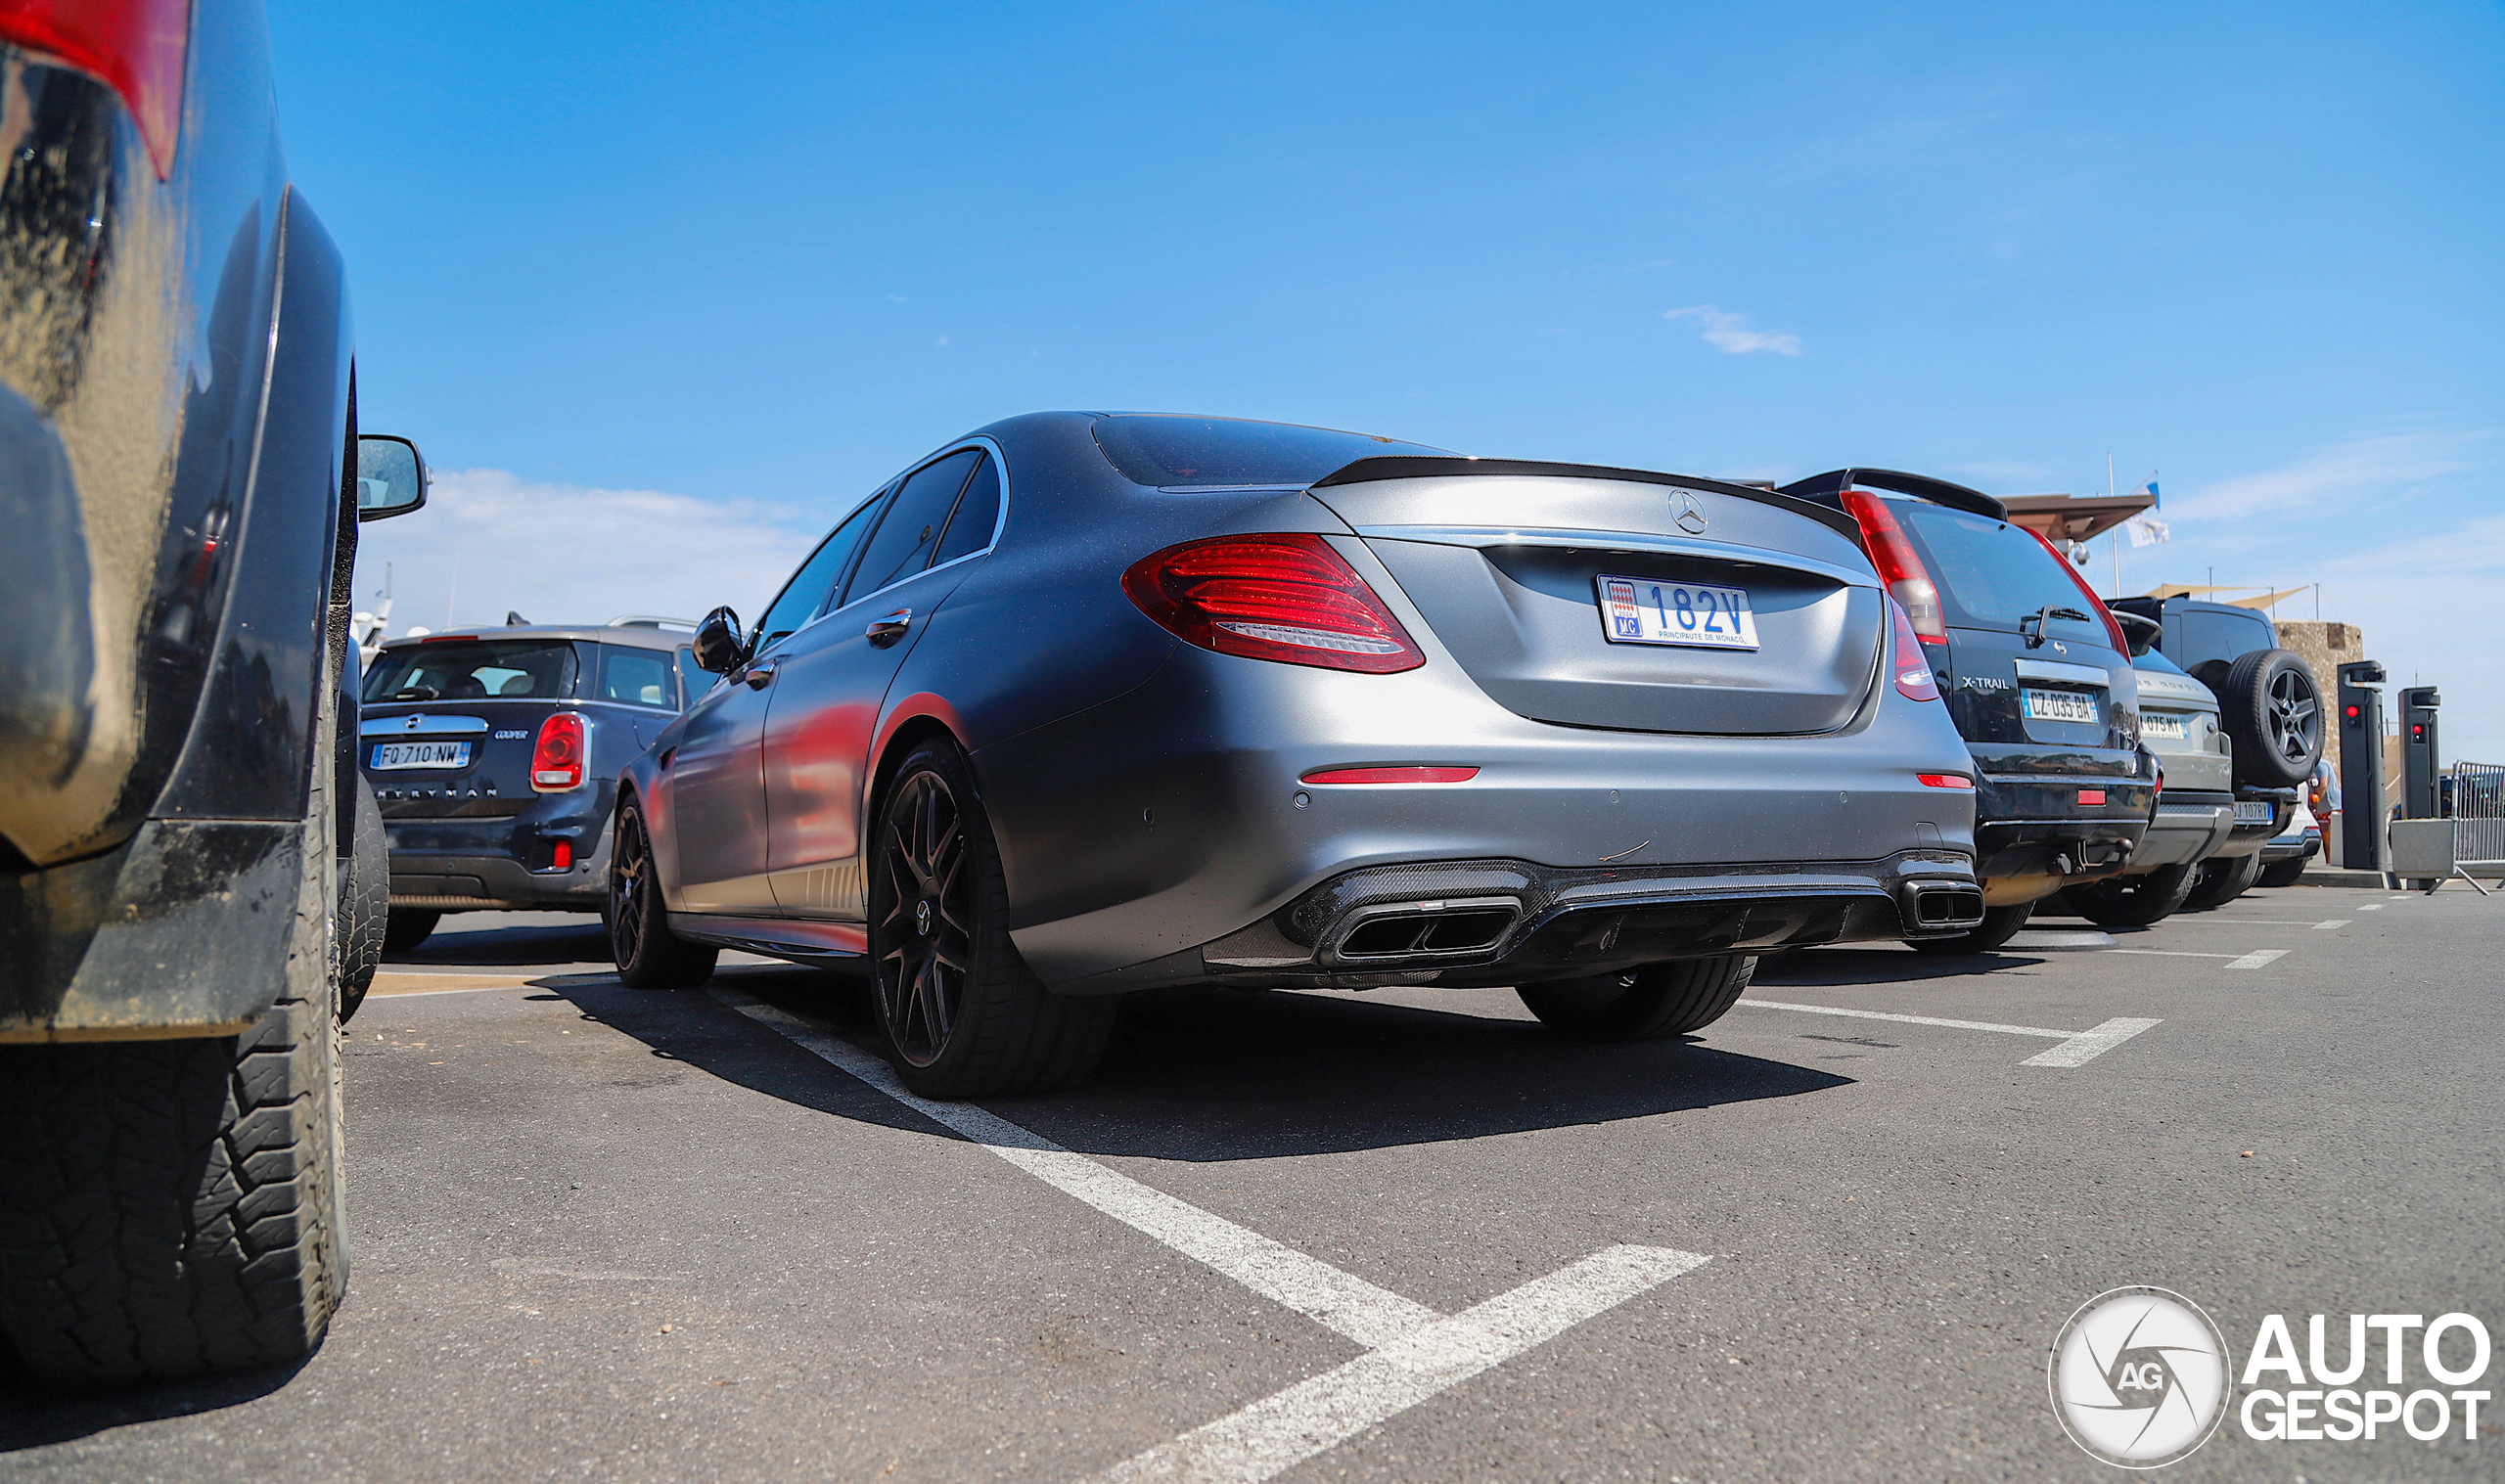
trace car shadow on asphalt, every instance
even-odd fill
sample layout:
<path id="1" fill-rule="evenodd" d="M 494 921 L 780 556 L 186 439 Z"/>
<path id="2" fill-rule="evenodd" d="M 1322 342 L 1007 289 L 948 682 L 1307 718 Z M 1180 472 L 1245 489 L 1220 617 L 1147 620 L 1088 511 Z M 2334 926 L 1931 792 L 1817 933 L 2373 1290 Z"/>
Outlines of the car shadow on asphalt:
<path id="1" fill-rule="evenodd" d="M 1896 949 L 1833 948 L 1812 950 L 1760 958 L 1752 988 L 1757 992 L 1771 986 L 1839 986 L 1970 978 L 1996 972 L 2033 968 L 2047 962 L 2043 955 L 2021 952 L 1997 952 L 1969 955 L 1939 956 Z"/>
<path id="2" fill-rule="evenodd" d="M 75 1391 L 36 1385 L 27 1377 L 17 1358 L 0 1342 L 0 1456 L 75 1441 L 116 1427 L 216 1412 L 260 1399 L 287 1386 L 311 1359 L 246 1372 L 106 1391 Z"/>
<path id="3" fill-rule="evenodd" d="M 608 962 L 612 949 L 601 920 L 572 914 L 551 914 L 545 925 L 512 925 L 483 930 L 440 929 L 413 948 L 386 953 L 385 965 L 475 966 L 491 967 Z"/>
<path id="4" fill-rule="evenodd" d="M 1717 1050 L 1691 1038 L 1629 1045 L 1576 1042 L 1531 1021 L 1307 995 L 1183 989 L 1131 996 L 1096 1075 L 1070 1092 L 984 1101 L 987 1108 L 1079 1152 L 1200 1161 L 1268 1158 L 1477 1139 L 1506 1133 L 1603 1124 L 1843 1088 L 1852 1080 L 1827 1071 Z M 901 1128 L 932 1129 L 919 1114 L 706 998 L 551 982 L 542 988 L 665 1056 L 737 1084 L 832 1114 Z M 799 971 L 742 974 L 737 986 L 786 1010 L 831 1022 L 858 1046 L 875 1047 L 866 989 L 832 976 Z"/>

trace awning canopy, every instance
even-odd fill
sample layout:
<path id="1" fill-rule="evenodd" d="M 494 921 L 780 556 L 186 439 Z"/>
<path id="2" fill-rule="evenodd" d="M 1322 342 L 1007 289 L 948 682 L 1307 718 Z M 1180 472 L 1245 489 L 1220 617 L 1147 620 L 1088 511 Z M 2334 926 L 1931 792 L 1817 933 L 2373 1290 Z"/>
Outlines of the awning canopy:
<path id="1" fill-rule="evenodd" d="M 2105 496 L 2073 496 L 2063 493 L 2003 497 L 2012 522 L 2031 528 L 2051 540 L 2080 542 L 2107 531 L 2156 504 L 2155 496 L 2142 492 Z"/>

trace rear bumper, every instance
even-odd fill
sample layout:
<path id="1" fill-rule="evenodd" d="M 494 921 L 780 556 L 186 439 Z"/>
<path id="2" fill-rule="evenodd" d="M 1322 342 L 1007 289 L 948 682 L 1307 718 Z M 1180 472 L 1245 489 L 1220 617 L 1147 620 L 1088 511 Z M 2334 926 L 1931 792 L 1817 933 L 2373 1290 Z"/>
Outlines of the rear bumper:
<path id="1" fill-rule="evenodd" d="M 2115 875 L 2135 864 L 2154 812 L 2156 787 L 2149 777 L 2087 774 L 1995 775 L 1986 772 L 1978 780 L 1977 875 L 1996 903 L 2015 903 L 2045 894 L 2069 882 Z M 2081 803 L 2082 793 L 2102 792 L 2102 803 Z"/>
<path id="2" fill-rule="evenodd" d="M 538 818 L 534 814 L 481 819 L 404 819 L 387 821 L 391 907 L 426 911 L 521 910 L 600 911 L 605 903 L 610 838 L 606 813 L 585 809 Z M 567 842 L 573 860 L 567 870 L 548 869 L 556 842 Z"/>
<path id="3" fill-rule="evenodd" d="M 1973 927 L 1983 916 L 1982 898 L 1962 855 L 1913 852 L 1875 862 L 1823 862 L 1707 868 L 1561 869 L 1516 860 L 1415 862 L 1347 872 L 1316 885 L 1250 926 L 1189 951 L 1054 987 L 1068 994 L 1115 993 L 1189 981 L 1352 987 L 1395 983 L 1489 987 L 1619 970 L 1685 958 L 1947 934 Z"/>
<path id="4" fill-rule="evenodd" d="M 2124 875 L 2135 875 L 2164 867 L 2196 863 L 2213 854 L 2234 832 L 2233 802 L 2231 795 L 2168 791 L 2160 796 L 2157 811 Z"/>
<path id="5" fill-rule="evenodd" d="M 2236 789 L 2234 801 L 2241 805 L 2266 804 L 2270 811 L 2268 818 L 2239 825 L 2213 854 L 2222 858 L 2235 858 L 2262 852 L 2272 838 L 2281 832 L 2294 816 L 2297 792 L 2292 788 L 2264 788 L 2248 787 Z"/>

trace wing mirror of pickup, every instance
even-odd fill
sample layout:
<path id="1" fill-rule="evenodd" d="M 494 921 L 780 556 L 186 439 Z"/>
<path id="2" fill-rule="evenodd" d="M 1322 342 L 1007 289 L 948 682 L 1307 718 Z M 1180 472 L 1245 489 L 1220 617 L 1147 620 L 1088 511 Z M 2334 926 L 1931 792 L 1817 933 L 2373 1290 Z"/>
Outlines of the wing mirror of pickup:
<path id="1" fill-rule="evenodd" d="M 425 506 L 431 475 L 418 449 L 409 439 L 391 435 L 360 435 L 357 441 L 357 519 L 361 522 L 392 517 L 413 512 Z"/>
<path id="2" fill-rule="evenodd" d="M 725 605 L 712 609 L 697 627 L 692 647 L 695 661 L 702 670 L 716 674 L 727 674 L 741 665 L 748 656 L 748 648 L 737 613 Z"/>

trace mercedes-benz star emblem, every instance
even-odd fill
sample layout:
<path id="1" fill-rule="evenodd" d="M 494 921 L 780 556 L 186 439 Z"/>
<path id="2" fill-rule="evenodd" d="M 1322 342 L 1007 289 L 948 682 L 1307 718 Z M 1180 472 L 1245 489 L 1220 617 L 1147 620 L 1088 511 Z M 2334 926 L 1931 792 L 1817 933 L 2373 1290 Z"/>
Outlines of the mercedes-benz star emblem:
<path id="1" fill-rule="evenodd" d="M 916 927 L 919 935 L 928 936 L 932 930 L 934 914 L 931 902 L 927 899 L 916 903 L 915 916 Z"/>
<path id="2" fill-rule="evenodd" d="M 1668 496 L 1669 509 L 1676 525 L 1691 534 L 1700 534 L 1707 528 L 1708 521 L 1696 495 L 1684 489 L 1674 489 Z"/>

